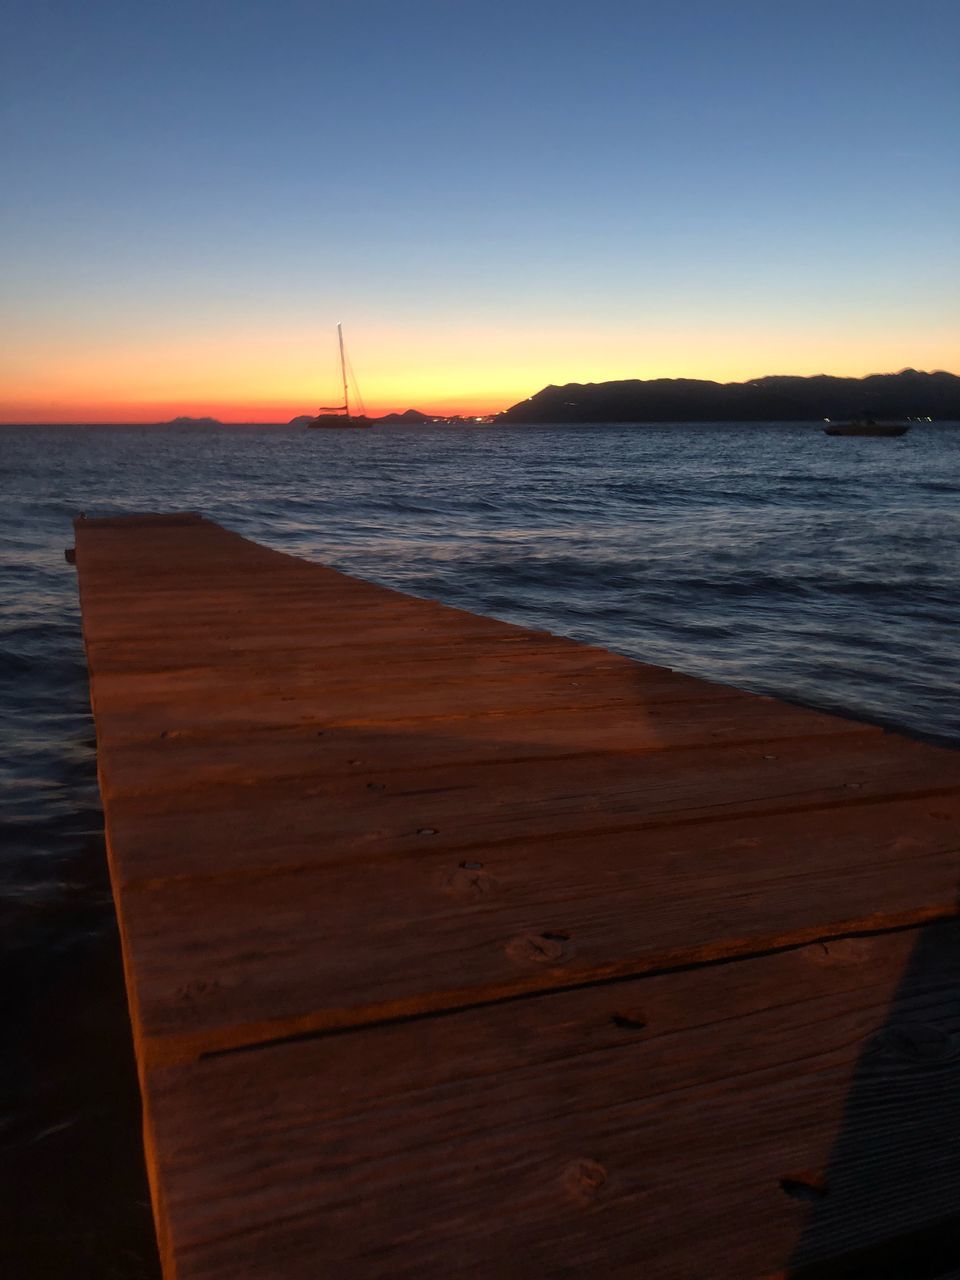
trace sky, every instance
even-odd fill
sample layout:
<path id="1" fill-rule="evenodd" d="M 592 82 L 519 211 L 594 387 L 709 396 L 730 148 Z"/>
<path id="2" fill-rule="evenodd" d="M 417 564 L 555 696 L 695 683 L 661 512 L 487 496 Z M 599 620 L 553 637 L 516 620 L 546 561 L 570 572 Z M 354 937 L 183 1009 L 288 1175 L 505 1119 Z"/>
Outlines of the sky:
<path id="1" fill-rule="evenodd" d="M 955 0 L 582 0 L 163 0 L 4 0 L 0 43 L 0 421 L 152 421 L 185 413 L 238 421 L 280 421 L 337 401 L 335 324 L 341 321 L 367 411 L 493 412 L 554 383 L 683 376 L 733 381 L 775 373 L 861 375 L 909 367 L 960 371 L 960 75 L 960 7 Z"/>

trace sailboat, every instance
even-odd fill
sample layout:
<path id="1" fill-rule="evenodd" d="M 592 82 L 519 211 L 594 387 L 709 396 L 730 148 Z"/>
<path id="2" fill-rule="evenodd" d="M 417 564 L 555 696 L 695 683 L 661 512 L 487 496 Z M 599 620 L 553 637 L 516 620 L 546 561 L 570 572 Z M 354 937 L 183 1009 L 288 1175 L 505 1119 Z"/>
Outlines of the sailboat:
<path id="1" fill-rule="evenodd" d="M 306 424 L 309 429 L 368 428 L 374 424 L 364 415 L 354 415 L 350 414 L 347 370 L 342 329 L 342 325 L 338 322 L 337 329 L 341 377 L 343 389 L 343 405 L 319 408 L 317 416 Z"/>
<path id="2" fill-rule="evenodd" d="M 879 421 L 872 417 L 867 410 L 862 410 L 860 414 L 850 421 L 836 422 L 827 419 L 827 424 L 823 429 L 828 436 L 857 436 L 898 437 L 904 435 L 909 429 L 909 425 L 901 422 Z"/>

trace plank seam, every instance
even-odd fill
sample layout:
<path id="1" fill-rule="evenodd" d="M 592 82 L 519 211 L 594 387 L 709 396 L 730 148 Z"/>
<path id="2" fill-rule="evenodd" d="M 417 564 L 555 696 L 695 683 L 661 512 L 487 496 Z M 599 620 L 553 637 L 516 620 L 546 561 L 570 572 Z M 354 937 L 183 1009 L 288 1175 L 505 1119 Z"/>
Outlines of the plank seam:
<path id="1" fill-rule="evenodd" d="M 918 932 L 926 926 L 946 923 L 960 918 L 960 904 L 948 910 L 935 910 L 903 923 L 860 929 L 849 927 L 785 943 L 710 958 L 698 959 L 584 981 L 554 985 L 456 1005 L 383 1017 L 341 1026 L 310 1029 L 216 1049 L 203 1050 L 196 1055 L 197 1062 L 299 1042 L 347 1035 L 355 1032 L 449 1017 L 466 1012 L 579 991 L 621 985 L 669 975 L 691 972 L 770 957 L 819 945 L 852 939 L 882 937 L 908 932 Z"/>

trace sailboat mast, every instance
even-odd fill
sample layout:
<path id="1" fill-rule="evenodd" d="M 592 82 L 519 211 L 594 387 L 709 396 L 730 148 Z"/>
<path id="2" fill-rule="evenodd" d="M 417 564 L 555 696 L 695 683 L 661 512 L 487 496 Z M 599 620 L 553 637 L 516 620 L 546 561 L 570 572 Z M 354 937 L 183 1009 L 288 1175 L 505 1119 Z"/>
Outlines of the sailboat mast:
<path id="1" fill-rule="evenodd" d="M 348 385 L 345 360 L 342 328 L 342 324 L 338 322 L 337 327 L 339 346 L 340 362 L 344 396 L 344 405 L 345 415 L 349 417 Z"/>

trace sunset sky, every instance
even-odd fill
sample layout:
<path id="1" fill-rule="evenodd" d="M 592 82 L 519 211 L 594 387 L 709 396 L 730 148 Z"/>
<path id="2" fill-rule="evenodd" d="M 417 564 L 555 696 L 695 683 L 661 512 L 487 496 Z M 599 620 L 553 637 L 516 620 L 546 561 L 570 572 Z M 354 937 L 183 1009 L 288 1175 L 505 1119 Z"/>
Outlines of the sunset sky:
<path id="1" fill-rule="evenodd" d="M 142 421 L 202 413 L 234 421 L 277 421 L 336 401 L 335 324 L 342 320 L 367 410 L 496 411 L 550 383 L 675 375 L 733 380 L 771 373 L 863 373 L 959 367 L 960 166 L 958 162 L 960 5 L 954 0 L 627 0 L 339 0 L 164 0 L 7 0 L 0 40 L 2 137 L 0 421 Z"/>

